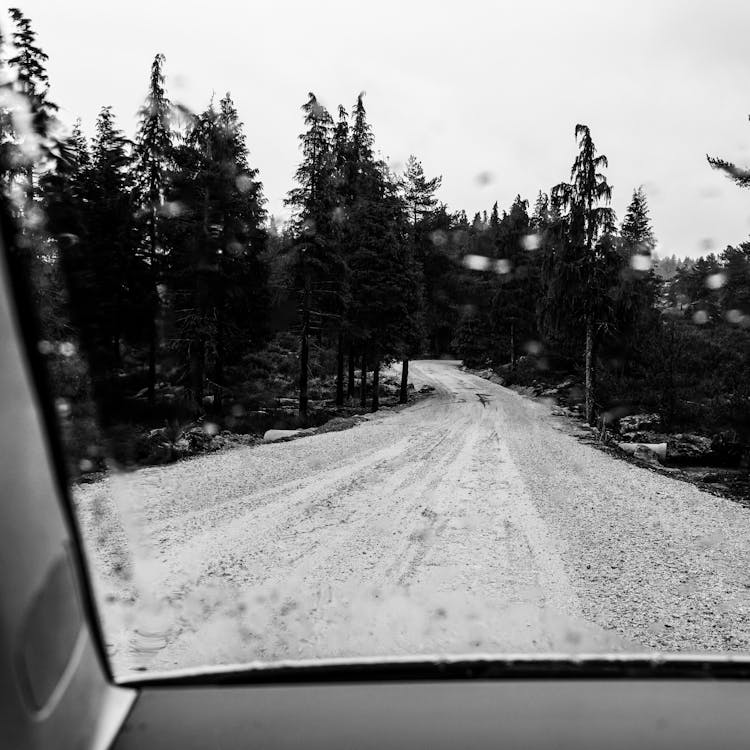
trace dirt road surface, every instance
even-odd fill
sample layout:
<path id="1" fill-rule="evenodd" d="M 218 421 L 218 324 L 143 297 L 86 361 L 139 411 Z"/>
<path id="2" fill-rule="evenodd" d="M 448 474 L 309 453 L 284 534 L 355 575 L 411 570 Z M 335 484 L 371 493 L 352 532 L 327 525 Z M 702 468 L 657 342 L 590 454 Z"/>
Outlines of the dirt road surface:
<path id="1" fill-rule="evenodd" d="M 379 413 L 354 429 L 200 457 L 165 467 L 150 468 L 77 488 L 75 500 L 91 552 L 111 655 L 117 672 L 287 659 L 449 653 L 643 651 L 654 649 L 687 652 L 750 650 L 750 511 L 730 501 L 707 494 L 695 487 L 615 459 L 582 442 L 575 426 L 551 414 L 551 407 L 461 371 L 457 362 L 422 361 L 411 364 L 413 382 L 435 386 L 434 395 L 402 411 Z"/>

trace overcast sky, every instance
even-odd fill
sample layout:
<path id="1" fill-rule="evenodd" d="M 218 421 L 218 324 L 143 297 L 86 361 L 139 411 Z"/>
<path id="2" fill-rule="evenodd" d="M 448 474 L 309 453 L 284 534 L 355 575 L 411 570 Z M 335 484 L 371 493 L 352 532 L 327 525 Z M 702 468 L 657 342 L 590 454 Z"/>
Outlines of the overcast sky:
<path id="1" fill-rule="evenodd" d="M 379 151 L 397 166 L 414 152 L 429 175 L 443 174 L 440 197 L 453 210 L 489 210 L 495 200 L 505 209 L 518 192 L 532 203 L 537 192 L 567 178 L 575 153 L 574 124 L 588 123 L 600 152 L 609 158 L 614 207 L 621 219 L 634 187 L 645 185 L 661 254 L 695 255 L 745 240 L 750 232 L 750 196 L 707 166 L 706 152 L 750 164 L 750 50 L 746 42 L 750 24 L 750 0 L 517 0 L 505 2 L 420 0 L 224 0 L 167 2 L 158 0 L 19 0 L 18 5 L 32 20 L 42 47 L 49 55 L 50 92 L 66 123 L 79 116 L 90 133 L 99 107 L 110 103 L 127 134 L 133 135 L 136 112 L 145 94 L 150 64 L 155 52 L 164 52 L 170 97 L 195 109 L 204 108 L 211 95 L 231 91 L 246 129 L 253 164 L 259 168 L 270 212 L 280 216 L 299 156 L 297 136 L 302 126 L 300 107 L 311 90 L 333 112 L 339 103 L 351 106 L 362 89 Z"/>

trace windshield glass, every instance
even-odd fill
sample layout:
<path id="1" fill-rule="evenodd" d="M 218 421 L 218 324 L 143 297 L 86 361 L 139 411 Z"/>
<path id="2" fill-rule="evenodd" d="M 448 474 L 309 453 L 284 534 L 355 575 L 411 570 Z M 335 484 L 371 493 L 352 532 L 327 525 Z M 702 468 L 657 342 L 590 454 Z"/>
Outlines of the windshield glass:
<path id="1" fill-rule="evenodd" d="M 48 365 L 70 480 L 113 668 L 118 676 L 255 662 L 443 655 L 678 652 L 745 653 L 750 647 L 750 298 L 748 70 L 745 37 L 750 11 L 747 2 L 394 3 L 309 2 L 57 3 L 28 0 L 10 11 L 1 28 L 0 174 L 17 229 L 11 249 L 26 262 L 44 335 L 35 344 Z"/>

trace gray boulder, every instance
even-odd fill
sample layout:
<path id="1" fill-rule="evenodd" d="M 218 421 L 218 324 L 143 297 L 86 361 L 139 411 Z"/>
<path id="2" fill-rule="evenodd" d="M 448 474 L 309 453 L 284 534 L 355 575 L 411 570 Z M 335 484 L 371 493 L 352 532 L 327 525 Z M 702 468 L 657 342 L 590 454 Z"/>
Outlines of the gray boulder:
<path id="1" fill-rule="evenodd" d="M 658 430 L 661 420 L 658 414 L 637 414 L 620 417 L 619 421 L 619 428 L 621 433 L 627 433 Z"/>
<path id="2" fill-rule="evenodd" d="M 658 459 L 664 460 L 667 457 L 668 443 L 632 443 L 624 442 L 618 444 L 618 447 L 625 452 L 639 458 L 650 458 L 652 454 Z"/>
<path id="3" fill-rule="evenodd" d="M 667 457 L 671 460 L 685 460 L 694 461 L 704 459 L 708 459 L 713 453 L 711 438 L 699 435 L 691 434 L 675 434 L 667 441 Z"/>
<path id="4" fill-rule="evenodd" d="M 650 446 L 644 444 L 640 444 L 636 448 L 633 454 L 635 458 L 657 466 L 661 463 L 659 454 Z"/>

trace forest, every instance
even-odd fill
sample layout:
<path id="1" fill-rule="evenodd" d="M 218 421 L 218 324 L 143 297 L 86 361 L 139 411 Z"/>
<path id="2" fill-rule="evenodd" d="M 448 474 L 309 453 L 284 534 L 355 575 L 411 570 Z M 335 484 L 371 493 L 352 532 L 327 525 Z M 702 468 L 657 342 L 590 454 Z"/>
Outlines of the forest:
<path id="1" fill-rule="evenodd" d="M 286 199 L 292 218 L 281 226 L 266 211 L 262 181 L 230 92 L 197 114 L 171 102 L 165 86 L 166 58 L 157 53 L 144 80 L 144 100 L 132 139 L 118 125 L 110 106 L 103 106 L 90 137 L 78 122 L 65 133 L 50 95 L 45 56 L 28 17 L 12 8 L 13 27 L 2 40 L 0 155 L 4 192 L 17 225 L 9 251 L 31 280 L 41 324 L 40 351 L 48 363 L 76 474 L 97 466 L 105 449 L 127 464 L 180 457 L 156 448 L 207 433 L 260 434 L 269 427 L 319 425 L 334 417 L 409 401 L 408 363 L 411 358 L 458 357 L 466 367 L 489 370 L 506 385 L 554 393 L 604 434 L 632 415 L 643 415 L 655 434 L 695 433 L 730 465 L 748 467 L 750 439 L 750 240 L 695 260 L 655 257 L 656 238 L 643 187 L 629 185 L 630 203 L 621 221 L 612 210 L 607 160 L 585 124 L 571 124 L 571 172 L 530 200 L 518 195 L 510 206 L 492 205 L 470 217 L 439 202 L 440 175 L 426 175 L 416 154 L 398 174 L 380 157 L 362 93 L 331 114 L 311 92 L 301 106 L 298 167 Z M 750 174 L 720 158 L 709 157 L 706 168 L 721 170 L 741 188 L 750 187 Z M 395 381 L 387 366 L 401 362 L 401 379 Z"/>

